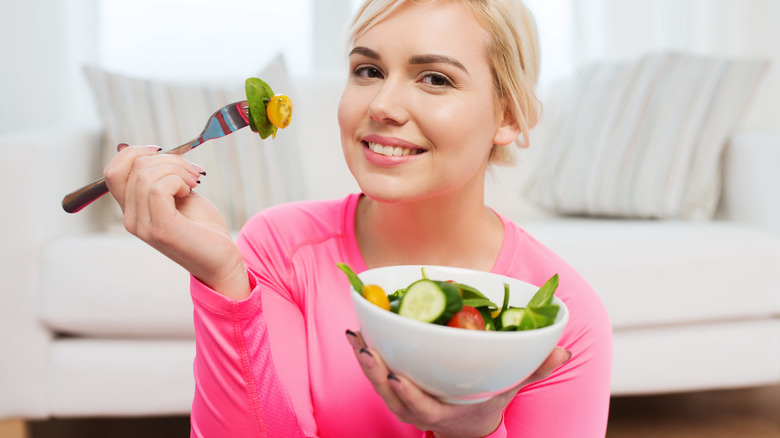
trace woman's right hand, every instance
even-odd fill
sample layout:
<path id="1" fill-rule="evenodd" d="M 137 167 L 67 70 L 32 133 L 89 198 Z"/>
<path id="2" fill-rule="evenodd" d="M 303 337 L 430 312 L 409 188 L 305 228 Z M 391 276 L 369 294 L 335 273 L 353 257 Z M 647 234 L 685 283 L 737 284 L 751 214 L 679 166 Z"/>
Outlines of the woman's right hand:
<path id="1" fill-rule="evenodd" d="M 118 146 L 119 152 L 103 171 L 109 190 L 122 209 L 124 228 L 183 267 L 203 283 L 226 296 L 236 299 L 246 298 L 250 292 L 246 270 L 239 250 L 231 238 L 228 227 L 218 210 L 205 198 L 192 191 L 197 185 L 200 177 L 205 174 L 204 170 L 180 156 L 171 154 L 161 154 L 156 146 L 133 147 L 124 145 Z"/>

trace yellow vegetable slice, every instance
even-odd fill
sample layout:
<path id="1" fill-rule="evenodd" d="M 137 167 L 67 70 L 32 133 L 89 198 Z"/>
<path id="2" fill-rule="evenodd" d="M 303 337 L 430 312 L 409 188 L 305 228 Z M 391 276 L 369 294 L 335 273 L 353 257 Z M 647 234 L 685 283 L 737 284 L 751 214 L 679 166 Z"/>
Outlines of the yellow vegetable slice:
<path id="1" fill-rule="evenodd" d="M 288 96 L 284 95 L 274 95 L 267 104 L 267 117 L 272 124 L 278 128 L 283 129 L 290 125 L 292 114 L 292 104 Z"/>
<path id="2" fill-rule="evenodd" d="M 371 284 L 372 285 L 364 285 L 362 289 L 362 294 L 365 299 L 375 305 L 385 310 L 390 310 L 390 303 L 388 298 L 384 291 L 380 286 Z"/>

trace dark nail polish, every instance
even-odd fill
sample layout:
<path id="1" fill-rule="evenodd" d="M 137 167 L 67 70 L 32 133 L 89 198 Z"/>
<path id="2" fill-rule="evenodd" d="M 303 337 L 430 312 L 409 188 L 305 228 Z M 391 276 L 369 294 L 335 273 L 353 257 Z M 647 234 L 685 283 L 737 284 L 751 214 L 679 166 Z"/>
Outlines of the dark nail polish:
<path id="1" fill-rule="evenodd" d="M 203 176 L 206 176 L 206 173 L 207 172 L 203 171 L 199 173 Z"/>
<path id="2" fill-rule="evenodd" d="M 572 356 L 572 352 L 568 350 L 566 350 L 568 354 L 568 358 L 566 360 L 563 364 L 567 363 L 571 358 Z"/>
<path id="3" fill-rule="evenodd" d="M 199 179 L 195 182 L 197 182 L 197 184 L 201 184 L 201 181 Z"/>
<path id="4" fill-rule="evenodd" d="M 373 358 L 373 356 L 369 350 L 364 347 L 360 349 L 360 353 L 362 353 L 368 355 L 368 356 Z"/>
<path id="5" fill-rule="evenodd" d="M 125 148 L 129 146 L 129 144 L 125 143 L 119 143 L 117 146 L 117 152 L 119 152 L 123 150 Z"/>
<path id="6" fill-rule="evenodd" d="M 348 329 L 346 330 L 346 334 L 353 337 L 357 337 L 357 334 L 354 332 Z"/>
<path id="7" fill-rule="evenodd" d="M 387 380 L 392 380 L 397 382 L 401 382 L 400 381 L 397 376 L 394 375 L 394 373 L 389 373 L 387 377 L 389 379 Z"/>

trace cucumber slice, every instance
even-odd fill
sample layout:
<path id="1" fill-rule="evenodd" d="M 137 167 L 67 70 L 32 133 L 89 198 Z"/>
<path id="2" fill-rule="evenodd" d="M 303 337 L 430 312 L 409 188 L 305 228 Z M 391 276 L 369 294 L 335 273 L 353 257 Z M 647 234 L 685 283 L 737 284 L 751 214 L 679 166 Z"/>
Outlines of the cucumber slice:
<path id="1" fill-rule="evenodd" d="M 501 330 L 515 330 L 521 325 L 526 313 L 526 309 L 522 308 L 508 308 L 499 314 Z"/>
<path id="2" fill-rule="evenodd" d="M 458 289 L 449 283 L 424 279 L 416 281 L 409 286 L 400 303 L 398 314 L 419 321 L 438 324 L 447 324 L 454 314 L 461 310 L 463 305 Z"/>

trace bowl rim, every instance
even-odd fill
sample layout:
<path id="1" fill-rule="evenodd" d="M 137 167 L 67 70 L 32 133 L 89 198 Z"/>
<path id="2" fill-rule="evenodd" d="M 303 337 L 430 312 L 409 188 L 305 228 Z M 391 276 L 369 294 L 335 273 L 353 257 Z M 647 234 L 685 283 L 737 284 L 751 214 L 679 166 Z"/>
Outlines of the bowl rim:
<path id="1" fill-rule="evenodd" d="M 481 338 L 498 336 L 507 338 L 532 336 L 536 334 L 541 335 L 550 331 L 561 331 L 567 323 L 569 318 L 568 306 L 557 296 L 553 295 L 553 303 L 559 305 L 560 309 L 554 323 L 548 326 L 529 330 L 511 331 L 479 330 L 471 330 L 424 322 L 404 317 L 398 314 L 381 308 L 371 303 L 349 285 L 349 288 L 353 302 L 353 306 L 359 305 L 371 313 L 392 319 L 397 318 L 422 329 L 431 330 L 435 333 L 450 334 L 459 334 L 459 338 L 463 336 Z M 369 271 L 375 272 L 381 270 L 392 270 L 396 268 L 414 268 L 419 269 L 423 267 L 430 268 L 443 268 L 449 270 L 458 270 L 466 273 L 491 276 L 508 280 L 512 282 L 525 284 L 538 289 L 539 287 L 519 279 L 500 274 L 466 268 L 430 265 L 395 265 L 370 269 L 357 273 L 358 277 Z"/>

